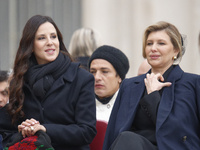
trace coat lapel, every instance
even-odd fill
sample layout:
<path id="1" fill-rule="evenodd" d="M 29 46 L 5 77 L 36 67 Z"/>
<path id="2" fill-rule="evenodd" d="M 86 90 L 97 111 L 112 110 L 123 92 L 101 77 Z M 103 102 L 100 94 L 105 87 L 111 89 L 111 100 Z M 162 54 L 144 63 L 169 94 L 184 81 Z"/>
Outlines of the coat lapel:
<path id="1" fill-rule="evenodd" d="M 172 71 L 169 76 L 167 80 L 167 82 L 171 82 L 173 84 L 169 87 L 164 87 L 161 99 L 160 104 L 158 108 L 157 118 L 156 125 L 156 133 L 159 130 L 162 125 L 169 115 L 172 109 L 174 101 L 174 94 L 175 82 L 179 79 L 180 79 L 183 73 L 183 72 L 179 66 L 178 64 Z"/>
<path id="2" fill-rule="evenodd" d="M 144 79 L 143 81 L 144 77 L 143 79 L 135 82 L 135 86 L 132 86 L 131 91 L 130 100 L 131 98 L 130 103 L 129 112 L 130 116 L 131 114 L 132 116 L 135 111 L 132 110 L 136 110 L 136 109 L 141 98 L 143 94 L 145 88 L 144 83 Z M 136 92 L 135 89 L 138 89 Z"/>
<path id="3" fill-rule="evenodd" d="M 119 124 L 123 124 L 120 129 L 119 132 L 129 129 L 130 129 L 131 126 L 137 109 L 136 109 L 141 98 L 143 94 L 145 88 L 144 83 L 144 76 L 146 75 L 143 75 L 139 77 L 136 77 L 135 81 L 131 83 L 127 83 L 131 85 L 126 87 L 128 88 L 125 89 L 126 93 L 123 96 L 123 100 L 121 101 L 126 101 L 127 98 L 128 100 L 128 107 L 124 108 L 121 109 L 123 109 L 123 113 L 124 115 L 119 117 Z M 135 89 L 138 89 L 136 92 Z M 128 116 L 130 117 L 127 117 Z"/>
<path id="4" fill-rule="evenodd" d="M 75 78 L 78 70 L 79 64 L 80 63 L 71 63 L 69 67 L 65 73 L 56 81 L 55 82 L 51 88 L 47 93 L 45 97 L 47 98 L 48 96 L 56 90 L 58 89 L 68 82 L 69 83 L 71 83 Z M 70 72 L 72 73 L 69 73 Z"/>

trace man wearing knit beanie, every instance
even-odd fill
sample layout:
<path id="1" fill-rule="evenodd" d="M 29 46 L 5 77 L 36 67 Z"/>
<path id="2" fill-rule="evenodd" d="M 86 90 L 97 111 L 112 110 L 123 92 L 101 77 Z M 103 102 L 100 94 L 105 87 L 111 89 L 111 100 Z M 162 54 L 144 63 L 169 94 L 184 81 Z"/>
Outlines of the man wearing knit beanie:
<path id="1" fill-rule="evenodd" d="M 128 59 L 124 53 L 120 50 L 114 47 L 106 45 L 105 45 L 96 49 L 91 56 L 89 60 L 88 65 L 90 72 L 94 75 L 95 81 L 96 106 L 97 114 L 96 112 L 97 118 L 97 120 L 102 120 L 108 122 L 110 115 L 112 109 L 116 98 L 118 93 L 119 88 L 122 81 L 125 77 L 129 69 L 129 63 Z"/>

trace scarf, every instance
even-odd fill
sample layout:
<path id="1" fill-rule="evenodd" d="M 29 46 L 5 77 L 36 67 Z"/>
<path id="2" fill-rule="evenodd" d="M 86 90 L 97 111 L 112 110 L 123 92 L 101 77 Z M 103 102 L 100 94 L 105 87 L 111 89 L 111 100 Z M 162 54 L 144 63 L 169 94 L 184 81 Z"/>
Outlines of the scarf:
<path id="1" fill-rule="evenodd" d="M 96 99 L 103 104 L 105 104 L 109 103 L 109 102 L 112 98 L 114 94 L 112 96 L 100 99 L 95 93 L 95 95 Z"/>
<path id="2" fill-rule="evenodd" d="M 67 69 L 69 66 L 71 61 L 68 56 L 65 55 L 60 52 L 57 58 L 52 62 L 45 64 L 38 65 L 37 62 L 33 63 L 34 64 L 30 67 L 25 75 L 25 82 L 30 86 L 33 91 L 34 95 L 40 100 L 42 101 L 45 97 L 46 94 L 52 86 L 55 80 L 59 78 Z"/>

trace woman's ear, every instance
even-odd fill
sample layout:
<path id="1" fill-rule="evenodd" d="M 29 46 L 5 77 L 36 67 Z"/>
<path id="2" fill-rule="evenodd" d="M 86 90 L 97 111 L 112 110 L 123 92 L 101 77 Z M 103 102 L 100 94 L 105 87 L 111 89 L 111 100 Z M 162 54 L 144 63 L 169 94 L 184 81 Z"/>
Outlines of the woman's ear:
<path id="1" fill-rule="evenodd" d="M 174 49 L 174 56 L 178 57 L 178 56 L 180 52 L 180 50 L 176 49 Z"/>

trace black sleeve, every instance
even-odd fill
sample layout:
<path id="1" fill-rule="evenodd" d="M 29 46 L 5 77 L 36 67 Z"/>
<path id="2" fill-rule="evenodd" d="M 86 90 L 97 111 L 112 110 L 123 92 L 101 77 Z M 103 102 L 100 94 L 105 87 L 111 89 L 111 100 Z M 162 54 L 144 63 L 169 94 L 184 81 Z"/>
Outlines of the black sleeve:
<path id="1" fill-rule="evenodd" d="M 13 135 L 17 133 L 18 132 L 17 130 L 17 126 L 12 125 L 10 116 L 9 115 L 6 110 L 6 106 L 0 109 L 0 133 L 2 136 L 3 140 L 2 143 L 4 148 L 6 144 L 12 140 Z"/>
<path id="2" fill-rule="evenodd" d="M 147 95 L 146 95 L 141 99 L 140 103 L 141 107 L 147 114 L 152 120 L 154 123 L 155 125 L 156 123 L 157 111 L 161 97 L 159 92 L 157 91 L 155 91 L 151 93 Z"/>

